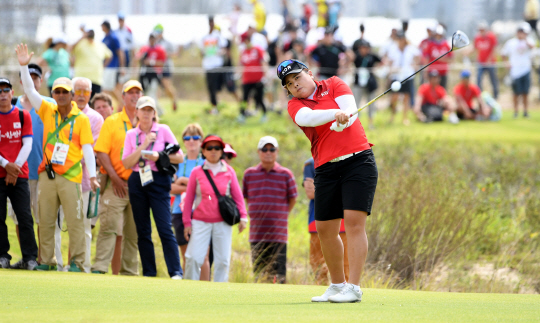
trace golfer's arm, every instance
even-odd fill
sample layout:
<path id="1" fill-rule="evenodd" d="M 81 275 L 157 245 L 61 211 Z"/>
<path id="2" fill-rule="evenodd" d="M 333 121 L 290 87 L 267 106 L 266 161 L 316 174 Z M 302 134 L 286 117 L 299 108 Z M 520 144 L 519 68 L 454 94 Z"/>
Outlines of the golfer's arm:
<path id="1" fill-rule="evenodd" d="M 39 111 L 42 103 L 42 98 L 35 88 L 28 69 L 28 65 L 20 66 L 21 77 L 21 81 L 23 86 L 23 89 L 33 107 L 35 107 L 36 111 Z"/>
<path id="2" fill-rule="evenodd" d="M 348 114 L 352 114 L 357 110 L 357 106 L 355 101 L 354 96 L 349 94 L 350 95 L 343 95 L 336 98 L 335 97 L 335 101 L 338 105 L 340 109 Z M 357 114 L 354 114 L 349 120 L 347 124 L 347 127 L 353 124 L 354 122 L 357 118 Z"/>
<path id="3" fill-rule="evenodd" d="M 334 120 L 335 120 L 335 116 L 336 112 L 340 111 L 339 109 L 319 110 L 313 110 L 307 107 L 302 107 L 297 113 L 295 117 L 295 121 L 299 126 L 304 127 L 314 127 L 318 126 L 323 125 Z"/>

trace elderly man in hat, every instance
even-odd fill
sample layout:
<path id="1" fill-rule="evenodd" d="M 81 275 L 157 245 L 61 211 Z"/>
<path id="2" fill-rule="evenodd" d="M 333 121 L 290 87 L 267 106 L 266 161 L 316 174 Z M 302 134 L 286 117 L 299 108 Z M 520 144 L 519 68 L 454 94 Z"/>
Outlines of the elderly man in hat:
<path id="1" fill-rule="evenodd" d="M 84 158 L 89 172 L 91 188 L 95 191 L 99 186 L 96 179 L 95 158 L 92 147 L 93 141 L 89 118 L 82 113 L 73 100 L 73 86 L 71 80 L 67 78 L 59 78 L 54 82 L 52 91 L 56 104 L 45 101 L 35 89 L 29 72 L 28 65 L 33 54 L 29 54 L 27 45 L 21 43 L 16 50 L 21 72 L 21 78 L 24 90 L 30 102 L 36 109 L 44 125 L 44 139 L 43 148 L 45 157 L 38 170 L 39 174 L 39 195 L 38 200 L 40 215 L 40 233 L 41 255 L 42 263 L 35 269 L 42 270 L 55 270 L 57 263 L 54 254 L 54 230 L 58 208 L 62 205 L 68 226 L 71 256 L 70 263 L 70 271 L 83 271 L 86 248 L 83 219 L 84 215 L 81 184 L 83 171 L 81 162 Z"/>
<path id="2" fill-rule="evenodd" d="M 251 246 L 254 272 L 259 279 L 286 283 L 286 255 L 288 232 L 288 215 L 296 203 L 297 189 L 293 173 L 288 169 L 277 163 L 278 151 L 278 142 L 274 137 L 266 136 L 261 138 L 258 144 L 258 155 L 261 162 L 256 166 L 248 168 L 244 173 L 243 184 L 243 193 L 248 205 L 248 213 L 251 221 L 249 239 Z"/>

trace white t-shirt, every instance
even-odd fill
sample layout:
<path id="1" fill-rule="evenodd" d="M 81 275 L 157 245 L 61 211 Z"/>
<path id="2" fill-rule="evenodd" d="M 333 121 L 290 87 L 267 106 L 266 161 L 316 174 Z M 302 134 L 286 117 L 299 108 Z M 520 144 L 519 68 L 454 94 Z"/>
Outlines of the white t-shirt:
<path id="1" fill-rule="evenodd" d="M 395 48 L 397 47 L 397 45 L 395 41 L 391 39 L 389 39 L 381 46 L 379 51 L 379 55 L 381 58 L 384 57 Z"/>
<path id="2" fill-rule="evenodd" d="M 125 51 L 127 50 L 131 50 L 133 46 L 133 36 L 131 31 L 128 27 L 124 25 L 124 26 L 121 30 L 120 28 L 115 31 L 115 33 L 120 43 L 120 48 Z"/>
<path id="3" fill-rule="evenodd" d="M 531 71 L 531 59 L 532 49 L 528 47 L 527 43 L 534 46 L 534 42 L 529 38 L 522 40 L 517 39 L 519 38 L 512 38 L 506 42 L 501 52 L 502 55 L 509 57 L 510 66 L 510 76 L 513 80 L 521 77 L 525 75 Z"/>
<path id="4" fill-rule="evenodd" d="M 267 50 L 268 46 L 268 42 L 265 36 L 257 32 L 254 32 L 252 35 L 250 40 L 253 46 L 255 46 L 259 47 L 265 51 Z"/>
<path id="5" fill-rule="evenodd" d="M 224 63 L 224 59 L 222 55 L 222 49 L 226 47 L 227 43 L 226 39 L 222 37 L 219 31 L 215 30 L 209 34 L 203 37 L 201 42 L 200 47 L 203 53 L 202 66 L 205 70 L 222 67 Z"/>
<path id="6" fill-rule="evenodd" d="M 415 72 L 414 58 L 421 55 L 419 49 L 412 45 L 407 45 L 402 52 L 398 46 L 391 47 L 387 55 L 389 60 L 391 61 L 392 71 L 391 79 L 393 80 L 402 81 Z"/>

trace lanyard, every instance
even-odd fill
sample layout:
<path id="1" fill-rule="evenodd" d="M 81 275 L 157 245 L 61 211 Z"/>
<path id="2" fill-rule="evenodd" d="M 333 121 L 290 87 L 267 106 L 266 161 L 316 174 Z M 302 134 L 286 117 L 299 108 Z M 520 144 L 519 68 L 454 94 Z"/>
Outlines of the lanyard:
<path id="1" fill-rule="evenodd" d="M 137 133 L 136 136 L 136 146 L 138 147 L 140 145 L 139 140 L 139 133 Z M 153 150 L 153 149 L 155 142 L 156 141 L 153 141 L 151 146 L 149 150 Z M 158 131 L 156 131 L 156 140 L 157 140 Z M 127 130 L 127 125 L 126 128 Z M 125 122 L 124 123 L 125 125 Z"/>
<path id="2" fill-rule="evenodd" d="M 74 127 L 74 123 L 75 119 L 72 119 L 70 123 L 71 123 L 70 129 L 69 142 L 71 142 L 72 138 L 73 129 Z M 55 121 L 56 127 L 58 130 L 59 126 L 58 121 L 58 116 L 59 114 L 58 111 L 55 115 Z M 56 138 L 59 139 L 59 132 L 56 133 Z"/>
<path id="3" fill-rule="evenodd" d="M 124 124 L 125 133 L 127 133 L 127 131 L 128 131 L 126 122 L 125 121 L 123 122 Z"/>
<path id="4" fill-rule="evenodd" d="M 188 160 L 186 155 L 186 160 L 184 162 L 183 177 L 186 177 L 186 173 L 187 163 Z M 201 155 L 199 154 L 196 160 L 195 166 L 197 166 L 200 160 Z"/>

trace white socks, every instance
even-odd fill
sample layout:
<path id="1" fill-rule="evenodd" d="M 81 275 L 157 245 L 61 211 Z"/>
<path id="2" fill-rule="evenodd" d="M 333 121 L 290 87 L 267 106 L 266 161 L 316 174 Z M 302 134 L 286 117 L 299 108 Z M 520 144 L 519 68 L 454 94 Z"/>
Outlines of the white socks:
<path id="1" fill-rule="evenodd" d="M 332 282 L 330 286 L 334 286 L 340 288 L 341 288 L 345 287 L 347 283 L 345 282 L 338 284 L 333 284 Z"/>

